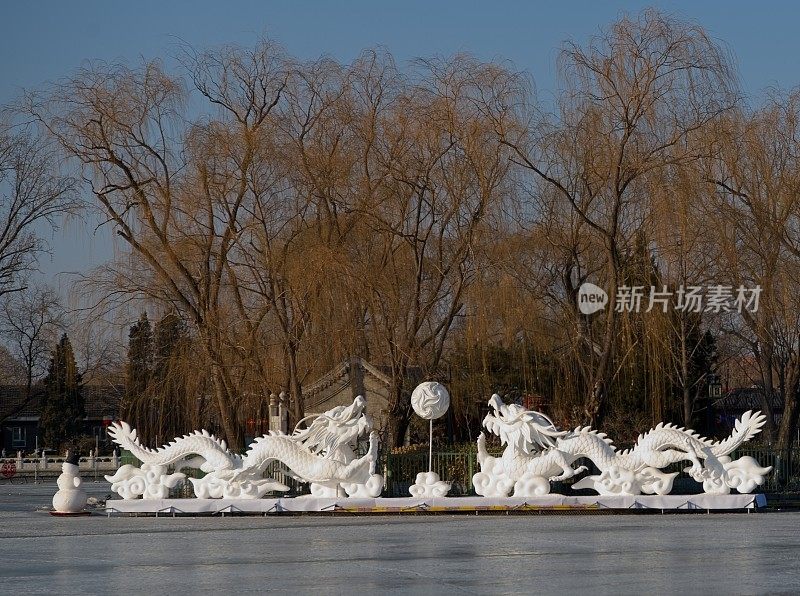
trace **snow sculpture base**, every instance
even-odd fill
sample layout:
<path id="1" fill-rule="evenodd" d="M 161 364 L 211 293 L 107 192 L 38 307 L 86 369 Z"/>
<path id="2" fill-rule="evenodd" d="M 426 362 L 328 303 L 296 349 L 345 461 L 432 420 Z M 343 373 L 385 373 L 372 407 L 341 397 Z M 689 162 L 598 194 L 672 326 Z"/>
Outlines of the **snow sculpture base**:
<path id="1" fill-rule="evenodd" d="M 122 465 L 113 475 L 105 475 L 105 479 L 112 484 L 111 489 L 125 499 L 133 499 L 141 496 L 145 499 L 163 499 L 168 497 L 169 489 L 174 488 L 180 480 L 185 478 L 184 473 L 177 473 L 169 474 L 166 466 L 144 463 L 140 468 L 129 464 Z"/>
<path id="2" fill-rule="evenodd" d="M 451 484 L 445 481 L 441 481 L 437 473 L 431 471 L 429 472 L 421 472 L 416 475 L 415 483 L 409 487 L 409 492 L 412 497 L 439 497 L 437 498 L 445 497 L 451 488 Z"/>
<path id="3" fill-rule="evenodd" d="M 385 484 L 383 475 L 378 474 L 371 474 L 366 483 L 345 483 L 341 485 L 348 497 L 359 498 L 374 498 L 379 497 Z"/>
<path id="4" fill-rule="evenodd" d="M 383 490 L 384 482 L 383 476 L 379 474 L 371 474 L 366 482 L 360 483 L 355 482 L 349 483 L 311 483 L 309 486 L 311 492 L 310 495 L 302 495 L 298 498 L 314 497 L 321 498 L 342 498 L 346 497 L 367 498 L 374 498 L 379 496 Z"/>
<path id="5" fill-rule="evenodd" d="M 93 515 L 91 511 L 68 512 L 50 511 L 49 514 L 56 517 L 80 517 Z"/>
<path id="6" fill-rule="evenodd" d="M 451 514 L 455 513 L 540 512 L 555 511 L 559 513 L 614 512 L 626 511 L 632 513 L 672 511 L 693 511 L 697 512 L 749 510 L 767 506 L 764 494 L 688 495 L 651 495 L 573 496 L 550 494 L 536 497 L 484 497 L 328 498 L 308 496 L 301 498 L 227 499 L 163 499 L 109 500 L 106 504 L 107 514 L 155 515 L 160 516 L 183 515 L 247 514 L 254 515 L 312 513 L 351 513 L 374 514 L 435 513 Z"/>
<path id="7" fill-rule="evenodd" d="M 290 487 L 272 478 L 235 481 L 226 481 L 210 475 L 200 479 L 190 478 L 195 494 L 198 498 L 210 498 L 214 499 L 223 498 L 258 499 L 264 496 L 267 492 L 276 491 L 288 491 Z"/>

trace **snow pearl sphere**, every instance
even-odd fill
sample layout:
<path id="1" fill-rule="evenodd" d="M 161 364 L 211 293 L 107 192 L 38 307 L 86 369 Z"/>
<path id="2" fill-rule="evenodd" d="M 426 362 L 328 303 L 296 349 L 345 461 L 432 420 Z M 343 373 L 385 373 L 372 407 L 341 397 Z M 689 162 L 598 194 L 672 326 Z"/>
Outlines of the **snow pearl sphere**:
<path id="1" fill-rule="evenodd" d="M 437 382 L 423 382 L 414 389 L 411 396 L 411 403 L 414 410 L 420 417 L 430 420 L 438 418 L 445 414 L 449 406 L 450 398 L 447 389 L 441 384 Z"/>

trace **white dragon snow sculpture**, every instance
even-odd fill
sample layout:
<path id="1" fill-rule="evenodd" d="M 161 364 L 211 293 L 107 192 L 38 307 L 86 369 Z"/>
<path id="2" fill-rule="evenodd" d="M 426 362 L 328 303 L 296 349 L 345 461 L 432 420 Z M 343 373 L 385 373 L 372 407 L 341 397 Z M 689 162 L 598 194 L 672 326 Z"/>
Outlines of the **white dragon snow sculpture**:
<path id="1" fill-rule="evenodd" d="M 358 437 L 371 431 L 371 422 L 363 411 L 367 401 L 359 395 L 351 406 L 340 406 L 318 416 L 309 427 L 289 435 L 275 432 L 256 438 L 244 455 L 233 454 L 225 443 L 204 430 L 179 437 L 167 445 L 154 450 L 142 446 L 134 429 L 124 422 L 113 423 L 108 431 L 114 442 L 143 462 L 141 468 L 125 464 L 112 476 L 105 476 L 122 498 L 129 499 L 142 495 L 146 498 L 164 498 L 169 490 L 184 476 L 179 469 L 197 466 L 207 474 L 201 479 L 190 478 L 197 498 L 260 498 L 268 491 L 286 491 L 290 488 L 272 478 L 264 478 L 263 473 L 270 462 L 279 461 L 300 481 L 311 483 L 312 493 L 321 496 L 337 496 L 340 485 L 349 496 L 378 496 L 383 489 L 383 478 L 374 472 L 378 446 L 377 433 L 369 433 L 369 451 L 362 457 L 356 458 L 353 449 Z M 167 475 L 167 466 L 174 466 L 176 473 Z"/>
<path id="2" fill-rule="evenodd" d="M 743 493 L 751 492 L 764 481 L 764 476 L 772 469 L 760 467 L 754 459 L 746 455 L 732 462 L 729 454 L 761 431 L 766 419 L 760 412 L 746 412 L 736 423 L 732 434 L 725 440 L 716 442 L 699 436 L 693 431 L 662 423 L 640 437 L 633 449 L 618 451 L 607 436 L 588 427 L 579 427 L 572 431 L 559 431 L 547 416 L 518 405 L 505 405 L 496 393 L 489 401 L 491 409 L 482 423 L 488 431 L 499 436 L 506 447 L 501 457 L 495 459 L 486 450 L 483 432 L 478 438 L 478 459 L 481 469 L 472 479 L 477 494 L 484 496 L 506 496 L 513 490 L 514 496 L 533 496 L 549 494 L 550 482 L 567 479 L 586 470 L 586 466 L 572 467 L 578 459 L 587 458 L 600 470 L 600 474 L 586 477 L 573 485 L 574 489 L 590 488 L 603 495 L 622 494 L 669 494 L 676 473 L 664 473 L 659 470 L 679 461 L 688 461 L 693 464 L 687 470 L 694 479 L 702 483 L 705 493 L 726 494 L 733 488 Z"/>
<path id="3" fill-rule="evenodd" d="M 315 416 L 310 425 L 303 429 L 296 428 L 291 437 L 325 460 L 340 465 L 347 465 L 356 460 L 355 450 L 359 437 L 370 433 L 370 452 L 374 451 L 369 476 L 365 482 L 359 478 L 350 478 L 334 477 L 328 480 L 310 480 L 310 491 L 313 496 L 328 497 L 342 496 L 341 491 L 352 497 L 377 497 L 382 492 L 384 481 L 381 475 L 375 474 L 374 469 L 377 453 L 377 434 L 371 433 L 372 419 L 365 411 L 367 402 L 363 396 L 359 395 L 350 406 L 339 406 Z"/>

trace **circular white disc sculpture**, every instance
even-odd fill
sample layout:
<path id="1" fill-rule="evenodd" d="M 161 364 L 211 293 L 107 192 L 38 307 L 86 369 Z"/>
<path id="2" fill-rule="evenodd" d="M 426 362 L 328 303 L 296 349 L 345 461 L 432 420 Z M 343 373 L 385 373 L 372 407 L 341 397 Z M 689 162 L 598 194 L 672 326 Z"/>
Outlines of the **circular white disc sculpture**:
<path id="1" fill-rule="evenodd" d="M 450 490 L 451 484 L 440 480 L 439 475 L 432 471 L 432 428 L 433 420 L 444 415 L 449 407 L 450 399 L 447 389 L 441 383 L 428 381 L 422 383 L 415 388 L 411 396 L 411 404 L 413 409 L 421 418 L 429 420 L 429 472 L 421 472 L 417 474 L 415 482 L 408 490 L 413 497 L 445 497 Z"/>
<path id="2" fill-rule="evenodd" d="M 449 393 L 443 385 L 437 382 L 423 382 L 416 387 L 412 393 L 411 398 L 411 403 L 414 410 L 421 418 L 429 420 L 437 419 L 445 414 L 449 407 L 450 399 Z"/>

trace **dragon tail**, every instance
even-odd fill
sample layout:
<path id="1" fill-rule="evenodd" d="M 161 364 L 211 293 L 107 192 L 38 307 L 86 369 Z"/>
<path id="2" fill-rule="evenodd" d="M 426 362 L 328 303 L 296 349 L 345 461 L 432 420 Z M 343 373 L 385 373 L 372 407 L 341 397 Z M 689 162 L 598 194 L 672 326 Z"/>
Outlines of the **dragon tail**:
<path id="1" fill-rule="evenodd" d="M 218 439 L 207 431 L 196 431 L 192 434 L 179 437 L 159 449 L 153 450 L 143 446 L 137 435 L 137 431 L 124 421 L 112 423 L 108 429 L 108 433 L 114 442 L 121 447 L 130 451 L 132 455 L 144 463 L 155 465 L 168 465 L 183 459 L 192 454 L 197 454 L 201 456 L 207 461 L 212 460 L 212 465 L 218 467 L 229 468 L 232 464 L 231 460 L 232 456 L 228 451 L 225 441 Z"/>
<path id="2" fill-rule="evenodd" d="M 115 443 L 124 449 L 130 451 L 133 456 L 143 462 L 148 462 L 156 456 L 155 452 L 145 447 L 141 444 L 137 435 L 137 431 L 124 421 L 114 422 L 108 427 L 107 431 L 109 435 Z"/>
<path id="3" fill-rule="evenodd" d="M 712 444 L 712 453 L 718 457 L 727 455 L 759 433 L 766 422 L 766 416 L 759 411 L 755 412 L 749 410 L 742 415 L 735 423 L 735 428 L 728 439 Z"/>

